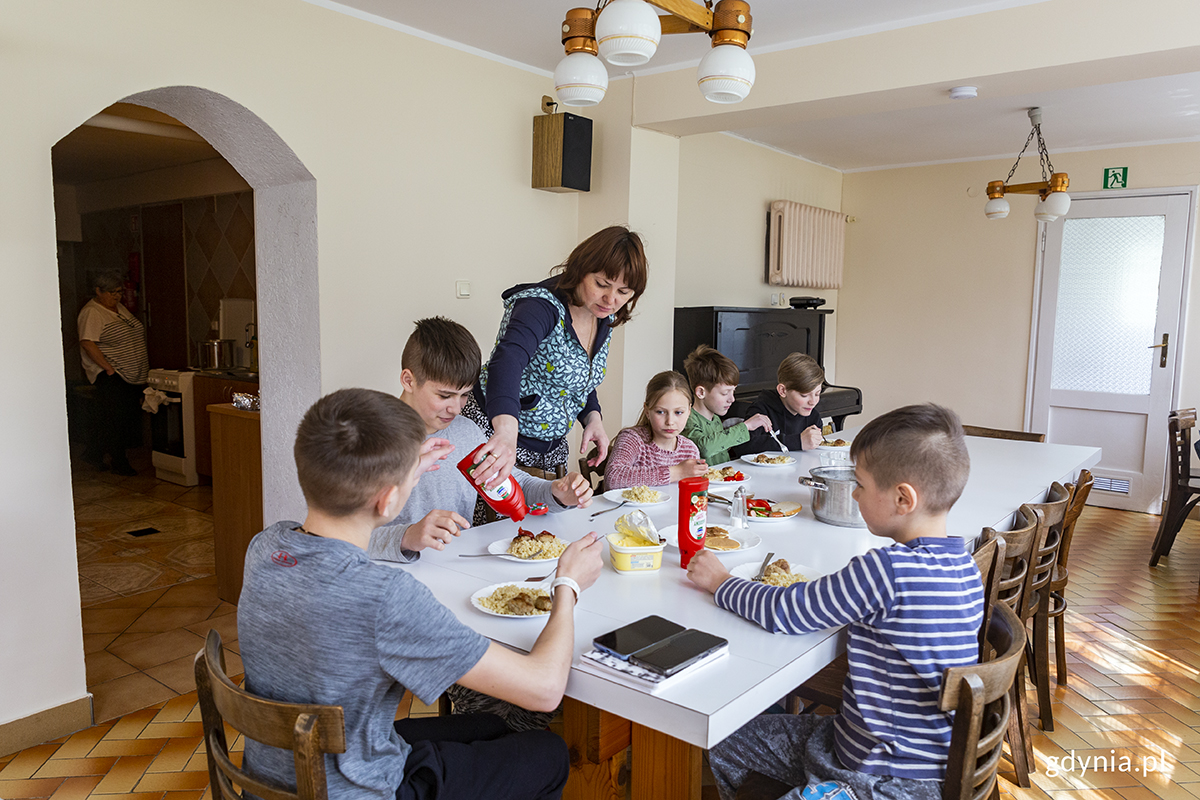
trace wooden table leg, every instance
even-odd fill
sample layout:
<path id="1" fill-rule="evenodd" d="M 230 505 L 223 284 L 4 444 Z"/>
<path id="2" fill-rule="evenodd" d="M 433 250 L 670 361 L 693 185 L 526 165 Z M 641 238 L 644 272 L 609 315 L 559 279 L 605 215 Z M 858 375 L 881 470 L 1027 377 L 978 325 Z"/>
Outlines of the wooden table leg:
<path id="1" fill-rule="evenodd" d="M 699 800 L 701 796 L 702 764 L 703 752 L 701 748 L 639 724 L 633 724 L 632 737 L 633 752 L 632 775 L 632 800 Z"/>
<path id="2" fill-rule="evenodd" d="M 563 794 L 564 800 L 625 800 L 628 777 L 626 753 L 631 741 L 630 721 L 567 697 L 563 700 L 563 736 L 569 748 L 571 763 L 570 775 Z"/>

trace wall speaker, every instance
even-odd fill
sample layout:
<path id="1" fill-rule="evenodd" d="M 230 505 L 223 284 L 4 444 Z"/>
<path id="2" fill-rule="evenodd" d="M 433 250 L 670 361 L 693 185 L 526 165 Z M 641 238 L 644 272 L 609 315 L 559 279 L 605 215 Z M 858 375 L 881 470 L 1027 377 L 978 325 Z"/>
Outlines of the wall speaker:
<path id="1" fill-rule="evenodd" d="M 558 113 L 536 116 L 533 122 L 532 188 L 554 192 L 590 191 L 592 132 L 593 123 L 591 119 L 568 113 Z"/>

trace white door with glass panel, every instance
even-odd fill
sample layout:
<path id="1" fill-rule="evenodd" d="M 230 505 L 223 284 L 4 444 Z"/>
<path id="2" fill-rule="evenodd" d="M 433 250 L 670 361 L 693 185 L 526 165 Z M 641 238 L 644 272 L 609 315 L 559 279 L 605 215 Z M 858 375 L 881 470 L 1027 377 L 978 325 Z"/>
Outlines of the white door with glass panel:
<path id="1" fill-rule="evenodd" d="M 1032 378 L 1032 400 L 1029 414 L 1030 430 L 1045 431 L 1049 442 L 1101 446 L 1104 455 L 1093 471 L 1096 481 L 1089 504 L 1159 514 L 1165 475 L 1167 420 L 1174 394 L 1185 257 L 1189 235 L 1191 195 L 1182 193 L 1140 197 L 1118 197 L 1074 200 L 1067 215 L 1046 226 Z"/>

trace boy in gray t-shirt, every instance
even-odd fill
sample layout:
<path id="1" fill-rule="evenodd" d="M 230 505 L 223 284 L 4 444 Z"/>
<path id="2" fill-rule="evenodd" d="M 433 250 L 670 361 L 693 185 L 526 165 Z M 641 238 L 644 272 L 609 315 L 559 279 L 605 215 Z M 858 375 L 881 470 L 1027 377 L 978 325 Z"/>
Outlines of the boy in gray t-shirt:
<path id="1" fill-rule="evenodd" d="M 372 529 L 393 519 L 422 473 L 449 451 L 444 439 L 425 439 L 420 416 L 394 396 L 363 389 L 345 389 L 322 398 L 306 414 L 298 430 L 295 451 L 299 479 L 309 507 L 304 523 L 279 522 L 256 536 L 249 547 L 239 611 L 239 643 L 250 692 L 279 701 L 339 705 L 345 709 L 346 752 L 326 757 L 330 800 L 360 799 L 559 798 L 568 773 L 568 755 L 563 741 L 545 730 L 511 734 L 499 718 L 483 714 L 392 722 L 406 688 L 429 704 L 454 681 L 536 710 L 549 711 L 561 701 L 573 652 L 573 609 L 579 591 L 593 583 L 602 565 L 598 540 L 590 534 L 564 551 L 552 590 L 554 605 L 544 630 L 527 656 L 496 645 L 463 625 L 410 574 L 371 562 L 366 552 Z M 245 758 L 249 771 L 294 787 L 293 754 L 247 740 Z"/>

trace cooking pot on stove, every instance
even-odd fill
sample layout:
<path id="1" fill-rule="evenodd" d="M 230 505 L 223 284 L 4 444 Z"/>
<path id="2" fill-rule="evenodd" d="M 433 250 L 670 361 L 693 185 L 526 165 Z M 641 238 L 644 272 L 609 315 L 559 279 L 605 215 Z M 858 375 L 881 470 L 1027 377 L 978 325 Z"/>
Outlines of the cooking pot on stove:
<path id="1" fill-rule="evenodd" d="M 223 370 L 230 369 L 233 365 L 233 351 L 234 339 L 211 339 L 200 342 L 200 363 L 201 369 L 214 369 Z"/>
<path id="2" fill-rule="evenodd" d="M 822 466 L 810 470 L 811 478 L 801 478 L 800 483 L 812 489 L 812 507 L 814 515 L 818 520 L 833 525 L 843 527 L 867 527 L 856 502 L 852 496 L 856 483 L 853 466 Z"/>

